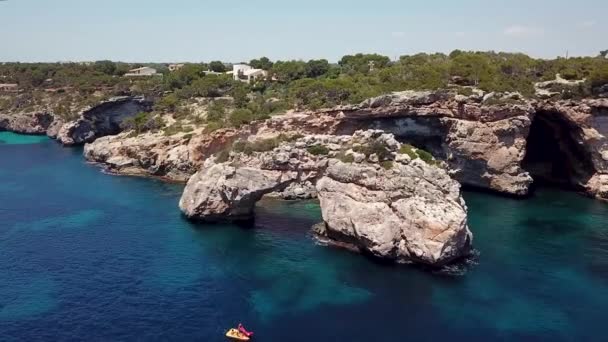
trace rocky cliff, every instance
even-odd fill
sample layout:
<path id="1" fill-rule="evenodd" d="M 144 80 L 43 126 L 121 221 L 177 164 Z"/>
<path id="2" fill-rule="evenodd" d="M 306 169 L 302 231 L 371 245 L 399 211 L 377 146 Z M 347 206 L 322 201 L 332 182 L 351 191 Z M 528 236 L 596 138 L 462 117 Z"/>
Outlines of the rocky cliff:
<path id="1" fill-rule="evenodd" d="M 344 106 L 316 112 L 293 112 L 235 129 L 223 129 L 210 134 L 194 133 L 189 140 L 183 140 L 187 153 L 174 153 L 177 147 L 173 137 L 162 137 L 146 134 L 131 140 L 126 134 L 101 140 L 87 148 L 87 158 L 102 163 L 109 159 L 131 159 L 130 173 L 140 168 L 136 173 L 172 177 L 182 180 L 202 166 L 209 156 L 225 148 L 238 139 L 251 140 L 276 137 L 281 134 L 316 134 L 349 135 L 360 129 L 380 129 L 394 134 L 397 140 L 425 149 L 439 159 L 445 161 L 450 174 L 464 185 L 520 196 L 527 195 L 531 190 L 533 182 L 549 181 L 584 191 L 599 198 L 608 198 L 608 151 L 606 146 L 608 100 L 550 100 L 534 101 L 525 99 L 517 94 L 496 94 L 473 90 L 466 96 L 447 91 L 425 92 L 401 92 L 370 99 L 356 106 Z M 155 155 L 154 163 L 150 163 L 146 150 Z M 150 146 L 156 146 L 155 151 L 150 151 Z"/>
<path id="2" fill-rule="evenodd" d="M 46 134 L 47 130 L 54 120 L 54 117 L 51 113 L 42 111 L 43 112 L 25 113 L 17 113 L 9 115 L 7 114 L 0 114 L 0 131 L 4 130 L 24 134 Z"/>
<path id="3" fill-rule="evenodd" d="M 131 97 L 125 96 L 112 98 L 82 111 L 77 120 L 65 123 L 58 130 L 56 126 L 51 134 L 57 137 L 55 138 L 64 145 L 79 145 L 93 141 L 97 138 L 109 135 L 114 135 L 121 132 L 121 123 L 126 119 L 134 116 L 140 112 L 150 110 L 150 104 L 142 97 Z"/>
<path id="4" fill-rule="evenodd" d="M 205 221 L 232 220 L 244 220 L 253 218 L 255 203 L 264 195 L 285 189 L 294 184 L 303 187 L 314 185 L 320 201 L 324 223 L 316 231 L 324 241 L 399 262 L 415 262 L 439 266 L 469 254 L 472 238 L 466 222 L 466 207 L 460 193 L 460 187 L 435 160 L 423 161 L 411 147 L 402 145 L 389 134 L 378 131 L 359 131 L 350 136 L 311 135 L 291 142 L 288 138 L 275 148 L 259 152 L 260 145 L 255 142 L 244 145 L 237 143 L 224 162 L 219 156 L 208 161 L 199 172 L 190 178 L 180 201 L 180 209 L 188 218 Z"/>

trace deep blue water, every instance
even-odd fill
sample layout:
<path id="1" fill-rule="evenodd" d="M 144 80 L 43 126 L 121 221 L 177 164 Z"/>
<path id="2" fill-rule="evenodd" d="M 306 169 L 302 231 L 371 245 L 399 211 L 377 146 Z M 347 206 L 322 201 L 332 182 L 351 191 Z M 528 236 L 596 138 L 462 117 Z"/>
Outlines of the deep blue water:
<path id="1" fill-rule="evenodd" d="M 181 218 L 177 205 L 182 187 L 152 180 L 106 175 L 83 161 L 81 149 L 63 148 L 48 140 L 0 133 L 0 341 L 85 341 L 222 341 L 225 330 L 241 321 L 256 332 L 257 341 L 432 341 L 442 339 L 478 341 L 501 340 L 592 341 L 608 340 L 604 325 L 608 316 L 608 205 L 566 192 L 544 189 L 531 199 L 523 201 L 476 193 L 466 193 L 475 246 L 479 252 L 477 264 L 470 265 L 462 275 L 452 276 L 424 271 L 414 267 L 382 265 L 352 253 L 316 245 L 309 235 L 309 227 L 321 219 L 317 203 L 266 201 L 258 207 L 255 229 L 245 229 L 230 225 L 207 226 L 190 224 Z"/>

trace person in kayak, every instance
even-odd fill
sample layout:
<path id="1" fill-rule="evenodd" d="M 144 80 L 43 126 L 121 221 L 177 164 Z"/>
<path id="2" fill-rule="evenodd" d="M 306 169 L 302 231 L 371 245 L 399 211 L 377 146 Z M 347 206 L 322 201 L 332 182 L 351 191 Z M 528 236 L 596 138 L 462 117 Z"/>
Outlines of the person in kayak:
<path id="1" fill-rule="evenodd" d="M 253 332 L 247 331 L 241 323 L 239 323 L 238 326 L 238 331 L 242 333 L 248 337 L 251 337 L 253 334 Z"/>

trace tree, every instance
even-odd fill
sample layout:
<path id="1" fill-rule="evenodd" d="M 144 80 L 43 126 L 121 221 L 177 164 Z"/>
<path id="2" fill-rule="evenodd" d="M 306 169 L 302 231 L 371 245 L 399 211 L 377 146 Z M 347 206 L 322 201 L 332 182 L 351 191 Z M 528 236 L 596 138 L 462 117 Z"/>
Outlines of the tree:
<path id="1" fill-rule="evenodd" d="M 259 59 L 254 59 L 250 61 L 249 65 L 257 69 L 270 70 L 272 67 L 274 63 L 271 61 L 266 57 L 262 57 Z"/>
<path id="2" fill-rule="evenodd" d="M 355 55 L 346 55 L 339 61 L 339 65 L 348 72 L 351 72 L 367 74 L 372 70 L 381 69 L 386 67 L 390 65 L 390 58 L 388 57 L 377 54 L 362 54 L 360 53 Z"/>
<path id="3" fill-rule="evenodd" d="M 193 81 L 203 77 L 206 66 L 202 64 L 187 64 L 178 70 L 168 74 L 164 79 L 165 87 L 167 90 L 180 89 L 191 84 Z"/>
<path id="4" fill-rule="evenodd" d="M 209 68 L 211 71 L 220 73 L 222 72 L 226 72 L 226 66 L 220 61 L 213 61 L 209 63 Z"/>
<path id="5" fill-rule="evenodd" d="M 108 60 L 101 60 L 103 61 L 99 61 L 95 62 L 94 66 L 96 70 L 105 74 L 110 75 L 114 75 L 117 69 L 116 63 L 113 62 Z"/>
<path id="6" fill-rule="evenodd" d="M 604 58 L 608 58 L 608 49 L 606 50 L 604 50 L 600 51 L 600 56 Z"/>
<path id="7" fill-rule="evenodd" d="M 302 61 L 277 61 L 274 65 L 271 71 L 278 80 L 282 82 L 289 82 L 303 78 L 305 78 L 307 73 L 306 63 Z"/>
<path id="8" fill-rule="evenodd" d="M 329 70 L 330 68 L 329 62 L 325 59 L 322 59 L 318 60 L 311 60 L 306 63 L 306 71 L 307 77 L 312 78 L 314 78 L 325 75 Z"/>

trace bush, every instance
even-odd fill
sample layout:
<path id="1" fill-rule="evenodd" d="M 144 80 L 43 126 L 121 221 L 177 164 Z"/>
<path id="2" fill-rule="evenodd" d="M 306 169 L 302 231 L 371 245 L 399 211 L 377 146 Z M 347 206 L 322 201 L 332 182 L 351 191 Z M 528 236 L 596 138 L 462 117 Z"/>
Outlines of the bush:
<path id="1" fill-rule="evenodd" d="M 228 119 L 231 125 L 235 127 L 238 127 L 242 125 L 247 124 L 253 121 L 254 119 L 254 115 L 252 111 L 248 109 L 236 109 L 230 114 Z"/>
<path id="2" fill-rule="evenodd" d="M 387 161 L 383 161 L 379 164 L 386 170 L 389 170 L 393 168 L 393 161 L 388 160 Z"/>
<path id="3" fill-rule="evenodd" d="M 279 146 L 280 142 L 281 142 L 279 139 L 275 138 L 271 138 L 269 139 L 256 140 L 250 144 L 251 150 L 255 152 L 265 152 L 270 151 Z"/>
<path id="4" fill-rule="evenodd" d="M 204 130 L 205 133 L 211 133 L 219 129 L 224 128 L 224 126 L 222 122 L 213 121 L 207 123 Z"/>
<path id="5" fill-rule="evenodd" d="M 339 153 L 336 158 L 343 162 L 344 163 L 353 163 L 354 161 L 354 156 L 351 154 Z"/>
<path id="6" fill-rule="evenodd" d="M 168 94 L 160 99 L 156 104 L 155 107 L 156 110 L 165 111 L 173 111 L 177 108 L 179 101 L 178 97 L 174 94 Z"/>
<path id="7" fill-rule="evenodd" d="M 223 163 L 229 160 L 230 154 L 229 150 L 225 149 L 215 154 L 215 162 L 218 163 Z"/>
<path id="8" fill-rule="evenodd" d="M 357 152 L 365 154 L 367 158 L 368 157 L 373 154 L 377 155 L 380 161 L 387 160 L 385 159 L 390 159 L 391 155 L 390 151 L 384 143 L 377 141 L 373 141 L 368 145 L 364 145 L 353 149 Z"/>
<path id="9" fill-rule="evenodd" d="M 473 90 L 471 88 L 463 87 L 459 87 L 457 91 L 458 94 L 460 95 L 469 96 L 473 95 Z"/>
<path id="10" fill-rule="evenodd" d="M 124 120 L 120 125 L 123 130 L 134 130 L 137 134 L 149 131 L 156 130 L 160 128 L 164 125 L 163 120 L 153 112 L 141 112 L 133 117 L 128 118 Z"/>
<path id="11" fill-rule="evenodd" d="M 418 148 L 417 153 L 422 160 L 428 164 L 432 165 L 436 165 L 437 163 L 437 162 L 432 155 L 428 152 L 424 150 Z"/>
<path id="12" fill-rule="evenodd" d="M 250 155 L 254 152 L 267 152 L 272 150 L 279 146 L 283 141 L 293 141 L 295 136 L 289 136 L 282 134 L 277 137 L 273 138 L 257 140 L 253 142 L 249 142 L 240 140 L 235 142 L 232 146 L 232 151 L 239 153 L 244 153 Z"/>
<path id="13" fill-rule="evenodd" d="M 403 144 L 400 149 L 399 152 L 399 153 L 403 154 L 407 154 L 412 160 L 416 159 L 419 157 L 417 153 L 414 151 L 414 147 L 408 144 Z"/>
<path id="14" fill-rule="evenodd" d="M 330 151 L 329 150 L 326 146 L 318 144 L 319 145 L 314 145 L 307 148 L 307 151 L 311 154 L 316 156 L 321 155 L 328 155 Z"/>

